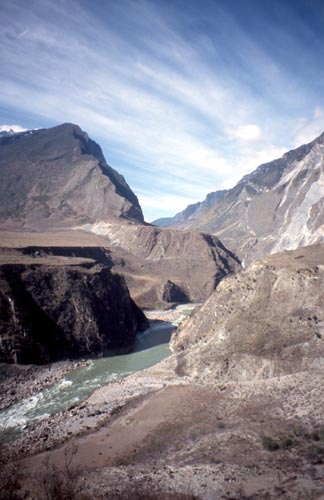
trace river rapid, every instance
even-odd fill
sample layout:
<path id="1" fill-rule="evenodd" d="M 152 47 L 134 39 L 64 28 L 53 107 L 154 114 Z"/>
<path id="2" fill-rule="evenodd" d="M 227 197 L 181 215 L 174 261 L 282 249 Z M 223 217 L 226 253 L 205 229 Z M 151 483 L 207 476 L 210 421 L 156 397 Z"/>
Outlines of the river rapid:
<path id="1" fill-rule="evenodd" d="M 0 412 L 0 441 L 10 440 L 24 429 L 50 416 L 65 410 L 85 400 L 92 394 L 94 390 L 137 371 L 153 366 L 170 355 L 169 342 L 172 334 L 183 319 L 190 314 L 196 305 L 191 304 L 185 304 L 168 311 L 146 311 L 146 315 L 150 321 L 150 327 L 137 335 L 134 348 L 131 352 L 126 354 L 110 353 L 99 359 L 90 360 L 87 366 L 71 371 L 57 383 L 38 392 L 32 396 L 23 399 Z"/>

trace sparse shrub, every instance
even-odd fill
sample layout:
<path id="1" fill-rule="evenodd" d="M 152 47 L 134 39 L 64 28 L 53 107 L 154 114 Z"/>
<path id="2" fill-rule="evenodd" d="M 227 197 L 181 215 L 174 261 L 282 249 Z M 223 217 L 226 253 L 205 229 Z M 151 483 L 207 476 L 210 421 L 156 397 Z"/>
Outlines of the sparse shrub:
<path id="1" fill-rule="evenodd" d="M 6 458 L 6 456 L 1 447 L 0 450 L 0 500 L 18 500 L 22 498 L 21 492 L 20 481 L 20 474 L 18 469 L 14 463 L 10 463 Z"/>
<path id="2" fill-rule="evenodd" d="M 279 449 L 286 449 L 292 446 L 293 442 L 292 438 L 288 436 L 276 439 L 272 438 L 273 437 L 262 435 L 261 440 L 263 448 L 269 451 L 275 451 Z"/>
<path id="3" fill-rule="evenodd" d="M 305 428 L 300 424 L 295 424 L 292 430 L 295 436 L 305 436 L 306 432 Z"/>
<path id="4" fill-rule="evenodd" d="M 324 456 L 324 448 L 322 447 L 317 447 L 315 446 L 308 449 L 305 454 L 305 458 L 313 465 L 320 464 L 323 462 Z"/>
<path id="5" fill-rule="evenodd" d="M 324 441 L 324 429 L 322 426 L 322 428 L 314 430 L 310 435 L 311 439 L 313 439 L 315 441 Z"/>
<path id="6" fill-rule="evenodd" d="M 115 416 L 115 415 L 119 414 L 123 407 L 123 405 L 118 405 L 114 407 L 113 407 L 111 411 L 111 416 Z"/>
<path id="7" fill-rule="evenodd" d="M 293 445 L 293 440 L 289 437 L 284 437 L 278 441 L 279 448 L 284 449 L 289 447 Z"/>
<path id="8" fill-rule="evenodd" d="M 218 429 L 225 429 L 225 423 L 222 421 L 218 421 L 217 424 Z"/>
<path id="9" fill-rule="evenodd" d="M 261 438 L 261 441 L 263 448 L 269 451 L 274 451 L 278 449 L 279 449 L 279 445 L 277 441 L 274 439 L 272 437 L 263 435 Z"/>
<path id="10" fill-rule="evenodd" d="M 144 489 L 138 487 L 133 489 L 125 490 L 121 493 L 114 493 L 112 498 L 115 500 L 201 500 L 198 496 L 191 494 L 172 492 L 152 492 L 144 488 Z"/>
<path id="11" fill-rule="evenodd" d="M 43 462 L 43 469 L 38 479 L 38 481 L 43 491 L 43 498 L 47 500 L 68 500 L 81 499 L 86 500 L 86 496 L 82 494 L 81 489 L 78 483 L 81 473 L 81 467 L 73 464 L 74 458 L 77 452 L 77 447 L 73 442 L 71 445 L 66 447 L 64 453 L 64 464 L 62 469 L 53 464 L 51 464 L 48 458 Z"/>

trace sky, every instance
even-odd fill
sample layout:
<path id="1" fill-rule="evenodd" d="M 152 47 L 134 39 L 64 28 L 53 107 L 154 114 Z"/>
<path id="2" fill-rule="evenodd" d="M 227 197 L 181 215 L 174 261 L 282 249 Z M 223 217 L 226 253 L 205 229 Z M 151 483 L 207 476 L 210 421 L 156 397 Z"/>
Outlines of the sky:
<path id="1" fill-rule="evenodd" d="M 43 128 L 66 122 L 76 123 L 101 145 L 108 164 L 121 173 L 139 198 L 146 220 L 173 215 L 191 203 L 203 200 L 208 192 L 231 187 L 244 175 L 263 163 L 279 157 L 288 150 L 310 141 L 324 131 L 324 0 L 0 0 L 0 127 Z"/>

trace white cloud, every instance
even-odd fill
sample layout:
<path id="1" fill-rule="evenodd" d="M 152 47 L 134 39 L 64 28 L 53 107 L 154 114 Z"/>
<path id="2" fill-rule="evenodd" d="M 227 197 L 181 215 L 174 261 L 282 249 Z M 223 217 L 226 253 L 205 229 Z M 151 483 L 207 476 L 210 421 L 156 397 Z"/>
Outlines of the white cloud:
<path id="1" fill-rule="evenodd" d="M 239 141 L 246 142 L 253 142 L 261 138 L 262 132 L 261 128 L 257 125 L 253 124 L 245 124 L 247 125 L 242 125 L 234 129 L 227 129 L 228 136 L 238 139 Z"/>
<path id="2" fill-rule="evenodd" d="M 5 125 L 0 125 L 0 132 L 8 131 L 12 131 L 16 133 L 25 131 L 27 130 L 19 125 L 7 125 L 3 124 Z"/>

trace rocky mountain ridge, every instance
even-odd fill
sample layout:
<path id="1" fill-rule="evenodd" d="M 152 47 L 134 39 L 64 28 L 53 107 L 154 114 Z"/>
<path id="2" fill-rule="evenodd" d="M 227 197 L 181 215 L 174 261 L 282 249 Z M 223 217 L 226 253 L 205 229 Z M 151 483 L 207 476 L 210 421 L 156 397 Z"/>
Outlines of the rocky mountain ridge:
<path id="1" fill-rule="evenodd" d="M 110 220 L 114 218 L 124 218 L 142 223 L 144 219 L 137 198 L 121 175 L 107 164 L 99 145 L 93 141 L 76 125 L 67 123 L 48 129 L 41 129 L 12 134 L 0 138 L 0 224 L 4 228 L 43 230 L 55 227 L 68 227 L 76 223 L 95 222 L 99 218 Z"/>
<path id="2" fill-rule="evenodd" d="M 285 250 L 289 250 L 323 241 L 324 233 L 324 133 L 311 142 L 287 153 L 281 158 L 260 166 L 253 172 L 243 177 L 234 188 L 209 194 L 205 201 L 191 206 L 173 218 L 154 222 L 163 226 L 204 231 L 215 234 L 247 264 L 261 256 Z"/>

